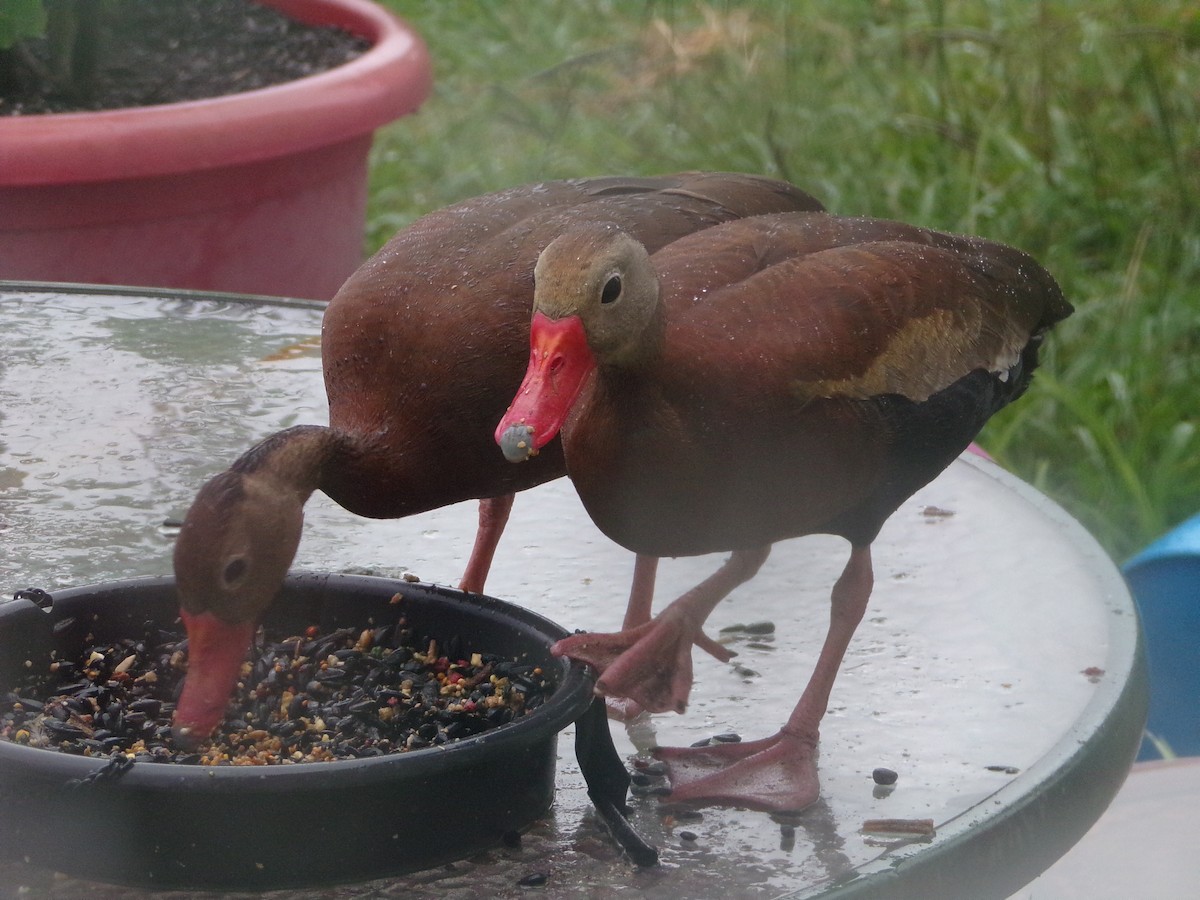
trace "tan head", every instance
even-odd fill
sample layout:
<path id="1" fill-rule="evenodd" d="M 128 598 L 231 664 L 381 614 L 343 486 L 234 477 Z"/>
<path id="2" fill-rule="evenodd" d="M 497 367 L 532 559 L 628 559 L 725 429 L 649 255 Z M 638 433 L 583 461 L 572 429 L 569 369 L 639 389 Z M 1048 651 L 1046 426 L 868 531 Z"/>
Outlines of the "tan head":
<path id="1" fill-rule="evenodd" d="M 575 315 L 580 318 L 588 343 L 599 364 L 620 366 L 634 362 L 647 330 L 658 312 L 659 283 L 648 253 L 642 244 L 615 226 L 597 224 L 565 231 L 542 251 L 535 267 L 534 310 L 555 321 Z"/>
<path id="2" fill-rule="evenodd" d="M 631 367 L 650 352 L 656 338 L 659 319 L 659 283 L 646 248 L 628 234 L 612 225 L 590 224 L 563 232 L 542 251 L 535 267 L 535 291 L 530 360 L 524 380 L 511 406 L 497 427 L 494 437 L 509 461 L 519 462 L 531 457 L 559 432 L 592 371 L 598 366 Z"/>
<path id="3" fill-rule="evenodd" d="M 303 524 L 303 506 L 316 485 L 329 433 L 327 429 L 304 426 L 276 434 L 243 455 L 229 470 L 214 477 L 200 489 L 184 521 L 175 546 L 174 565 L 182 615 L 189 637 L 188 672 L 175 716 L 175 738 L 183 744 L 193 744 L 205 737 L 220 721 L 259 620 L 280 589 L 299 543 Z"/>

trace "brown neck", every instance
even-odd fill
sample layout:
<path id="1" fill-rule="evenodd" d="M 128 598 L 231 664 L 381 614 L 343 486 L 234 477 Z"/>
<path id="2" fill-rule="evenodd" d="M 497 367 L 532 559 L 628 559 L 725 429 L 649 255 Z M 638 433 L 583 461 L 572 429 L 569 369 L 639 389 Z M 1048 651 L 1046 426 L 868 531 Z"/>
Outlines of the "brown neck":
<path id="1" fill-rule="evenodd" d="M 231 471 L 247 476 L 260 478 L 277 483 L 282 488 L 298 492 L 302 504 L 314 490 L 321 488 L 329 462 L 342 450 L 342 441 L 336 432 L 322 426 L 303 425 L 290 428 L 268 437 L 241 456 L 231 467 Z"/>

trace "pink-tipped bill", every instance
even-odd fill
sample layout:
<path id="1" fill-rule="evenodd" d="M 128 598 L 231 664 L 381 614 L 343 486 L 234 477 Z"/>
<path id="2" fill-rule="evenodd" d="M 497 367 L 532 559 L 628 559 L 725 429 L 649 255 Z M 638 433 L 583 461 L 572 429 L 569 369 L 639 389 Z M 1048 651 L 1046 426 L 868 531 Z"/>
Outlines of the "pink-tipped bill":
<path id="1" fill-rule="evenodd" d="M 175 712 L 172 733 L 176 743 L 185 747 L 194 747 L 205 739 L 222 720 L 241 670 L 241 666 L 257 626 L 255 622 L 229 624 L 207 612 L 194 615 L 182 610 L 181 615 L 188 634 L 188 669 L 182 693 Z"/>

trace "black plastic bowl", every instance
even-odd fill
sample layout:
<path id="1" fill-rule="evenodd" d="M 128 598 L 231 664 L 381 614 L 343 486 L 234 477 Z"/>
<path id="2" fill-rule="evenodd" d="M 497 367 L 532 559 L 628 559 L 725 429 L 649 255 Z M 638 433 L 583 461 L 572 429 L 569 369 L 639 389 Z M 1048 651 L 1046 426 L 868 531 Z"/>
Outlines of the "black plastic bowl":
<path id="1" fill-rule="evenodd" d="M 0 849 L 5 855 L 86 879 L 137 885 L 223 889 L 311 886 L 400 874 L 459 859 L 500 842 L 505 833 L 520 830 L 545 813 L 553 801 L 558 732 L 589 709 L 594 681 L 586 668 L 551 656 L 549 646 L 568 633 L 551 621 L 500 600 L 426 585 L 362 576 L 299 574 L 290 576 L 266 621 L 288 628 L 383 625 L 404 614 L 419 639 L 460 640 L 464 652 L 489 652 L 541 666 L 556 684 L 552 697 L 530 714 L 506 726 L 444 746 L 367 759 L 293 765 L 239 767 L 137 762 L 115 778 L 96 777 L 107 761 L 0 741 Z M 77 656 L 88 633 L 103 641 L 140 633 L 147 620 L 169 627 L 178 617 L 173 579 L 119 581 L 56 592 L 48 610 L 24 599 L 0 603 L 0 691 L 7 691 L 26 671 L 26 660 Z M 406 597 L 402 605 L 389 602 L 398 590 Z"/>

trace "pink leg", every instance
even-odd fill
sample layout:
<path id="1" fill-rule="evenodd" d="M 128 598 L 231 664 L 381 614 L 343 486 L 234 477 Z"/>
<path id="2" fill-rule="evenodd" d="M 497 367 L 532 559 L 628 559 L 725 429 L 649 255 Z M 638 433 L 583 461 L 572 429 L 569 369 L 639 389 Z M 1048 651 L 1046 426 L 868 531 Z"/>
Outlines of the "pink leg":
<path id="1" fill-rule="evenodd" d="M 635 562 L 634 576 L 622 631 L 629 631 L 651 620 L 652 603 L 658 563 L 658 558 L 637 554 Z M 700 631 L 695 637 L 695 644 L 722 662 L 728 662 L 735 654 Z"/>
<path id="2" fill-rule="evenodd" d="M 775 736 L 752 742 L 696 748 L 659 748 L 654 754 L 669 764 L 673 790 L 665 802 L 739 806 L 771 812 L 795 812 L 813 803 L 820 794 L 816 763 L 820 721 L 826 712 L 829 696 L 846 650 L 864 613 L 874 584 L 869 546 L 852 548 L 850 559 L 833 589 L 830 627 L 809 683 L 785 725 Z"/>
<path id="3" fill-rule="evenodd" d="M 622 629 L 627 630 L 646 623 L 651 620 L 652 603 L 659 558 L 637 554 L 629 599 Z"/>
<path id="4" fill-rule="evenodd" d="M 473 593 L 483 593 L 496 548 L 506 526 L 514 500 L 514 494 L 481 499 L 479 506 L 479 523 L 474 545 L 464 573 L 460 582 L 460 590 Z"/>
<path id="5" fill-rule="evenodd" d="M 628 698 L 650 712 L 685 711 L 692 681 L 691 648 L 695 642 L 721 660 L 728 660 L 733 654 L 703 635 L 702 626 L 714 607 L 736 587 L 753 577 L 769 554 L 770 546 L 736 551 L 717 572 L 670 604 L 657 618 L 614 634 L 577 634 L 558 642 L 552 649 L 553 654 L 586 662 L 602 672 L 596 691 L 606 696 Z"/>
<path id="6" fill-rule="evenodd" d="M 635 565 L 630 594 L 621 631 L 629 631 L 650 621 L 651 617 L 653 596 L 659 558 L 638 554 L 635 559 Z M 627 721 L 641 715 L 645 710 L 636 702 L 628 698 L 608 697 L 605 702 L 610 717 L 622 721 Z"/>

